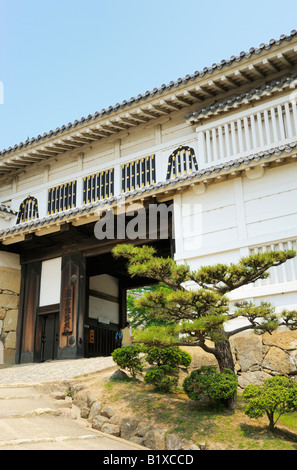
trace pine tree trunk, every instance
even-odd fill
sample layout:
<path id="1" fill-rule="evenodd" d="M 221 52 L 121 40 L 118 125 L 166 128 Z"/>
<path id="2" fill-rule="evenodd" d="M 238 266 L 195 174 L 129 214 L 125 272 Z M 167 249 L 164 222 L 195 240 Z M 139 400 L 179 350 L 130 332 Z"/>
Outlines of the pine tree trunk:
<path id="1" fill-rule="evenodd" d="M 216 357 L 218 361 L 220 372 L 224 372 L 224 369 L 229 369 L 233 371 L 234 373 L 234 363 L 232 354 L 229 340 L 225 340 L 217 343 L 215 343 L 215 348 L 217 352 Z"/>

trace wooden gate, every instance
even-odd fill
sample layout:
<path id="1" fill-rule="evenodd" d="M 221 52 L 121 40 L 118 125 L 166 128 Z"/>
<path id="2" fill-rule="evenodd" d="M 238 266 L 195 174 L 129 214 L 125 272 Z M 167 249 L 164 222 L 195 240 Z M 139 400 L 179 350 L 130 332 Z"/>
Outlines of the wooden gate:
<path id="1" fill-rule="evenodd" d="M 116 333 L 118 329 L 111 327 L 106 327 L 95 325 L 90 325 L 87 331 L 87 342 L 86 340 L 87 347 L 87 351 L 86 356 L 89 357 L 106 356 L 110 356 L 112 352 L 116 349 L 115 338 Z"/>

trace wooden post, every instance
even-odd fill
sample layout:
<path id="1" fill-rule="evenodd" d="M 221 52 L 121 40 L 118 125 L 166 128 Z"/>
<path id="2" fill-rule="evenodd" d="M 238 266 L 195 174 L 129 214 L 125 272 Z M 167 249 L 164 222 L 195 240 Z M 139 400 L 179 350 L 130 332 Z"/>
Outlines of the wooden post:
<path id="1" fill-rule="evenodd" d="M 63 256 L 62 261 L 61 299 L 60 308 L 60 333 L 58 353 L 58 359 L 68 359 L 84 357 L 84 331 L 83 331 L 85 307 L 85 275 L 86 277 L 85 261 L 81 253 L 76 253 Z"/>

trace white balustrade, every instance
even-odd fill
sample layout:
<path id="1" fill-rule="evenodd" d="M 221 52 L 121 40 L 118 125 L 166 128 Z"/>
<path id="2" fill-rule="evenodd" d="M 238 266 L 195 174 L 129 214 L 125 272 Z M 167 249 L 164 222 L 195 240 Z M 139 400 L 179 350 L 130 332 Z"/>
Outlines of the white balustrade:
<path id="1" fill-rule="evenodd" d="M 268 105 L 262 105 L 249 111 L 244 111 L 232 116 L 214 121 L 206 125 L 197 127 L 198 139 L 198 149 L 199 169 L 201 169 L 241 157 L 242 157 L 288 143 L 297 139 L 297 111 L 296 100 L 291 100 L 288 96 L 284 98 L 276 100 Z"/>
<path id="2" fill-rule="evenodd" d="M 257 287 L 290 282 L 297 281 L 297 259 L 296 257 L 289 260 L 285 263 L 279 266 L 270 268 L 268 272 L 269 272 L 269 277 L 266 279 L 256 281 L 253 285 Z M 289 250 L 293 250 L 297 251 L 297 239 L 294 239 L 281 242 L 276 242 L 271 245 L 264 245 L 256 247 L 250 248 L 249 251 L 250 254 L 254 254 L 277 251 Z"/>

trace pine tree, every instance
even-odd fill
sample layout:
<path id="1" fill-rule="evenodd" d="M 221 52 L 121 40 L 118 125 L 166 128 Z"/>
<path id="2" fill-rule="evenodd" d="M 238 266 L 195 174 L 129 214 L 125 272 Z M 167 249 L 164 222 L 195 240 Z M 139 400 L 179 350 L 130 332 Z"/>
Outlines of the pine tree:
<path id="1" fill-rule="evenodd" d="M 128 261 L 128 271 L 131 276 L 141 276 L 149 278 L 167 285 L 170 289 L 157 290 L 144 293 L 134 304 L 146 308 L 151 319 L 163 323 L 162 334 L 155 336 L 156 326 L 150 332 L 150 327 L 138 332 L 137 341 L 162 346 L 170 344 L 194 346 L 199 346 L 206 352 L 213 354 L 218 362 L 220 370 L 228 369 L 235 370 L 229 340 L 231 336 L 243 330 L 252 328 L 259 333 L 275 331 L 280 325 L 285 325 L 291 329 L 297 329 L 297 311 L 285 311 L 281 315 L 277 315 L 274 308 L 271 304 L 263 302 L 258 306 L 249 301 L 237 304 L 235 310 L 231 312 L 229 300 L 227 294 L 238 288 L 269 276 L 268 270 L 272 267 L 280 265 L 297 255 L 293 250 L 261 253 L 241 258 L 237 264 L 217 264 L 213 266 L 206 266 L 192 271 L 188 265 L 179 265 L 171 258 L 158 257 L 153 247 L 149 246 L 136 247 L 124 244 L 114 248 L 113 253 L 115 257 L 125 257 Z M 240 317 L 246 318 L 250 324 L 229 332 L 224 329 L 225 322 Z M 212 342 L 213 346 L 209 346 L 208 339 Z M 194 288 L 186 287 L 190 283 Z"/>

